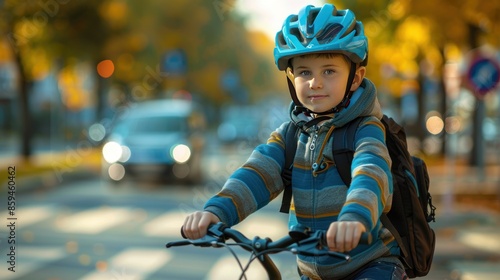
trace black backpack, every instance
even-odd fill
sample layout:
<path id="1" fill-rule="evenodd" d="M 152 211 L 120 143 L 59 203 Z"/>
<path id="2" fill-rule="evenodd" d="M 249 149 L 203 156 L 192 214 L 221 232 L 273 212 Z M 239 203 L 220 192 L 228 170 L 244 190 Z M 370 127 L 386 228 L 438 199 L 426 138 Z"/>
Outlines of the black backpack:
<path id="1" fill-rule="evenodd" d="M 431 267 L 435 246 L 435 233 L 428 223 L 435 220 L 435 208 L 432 203 L 432 198 L 429 192 L 429 178 L 425 162 L 420 158 L 409 154 L 406 141 L 406 134 L 403 128 L 391 118 L 384 115 L 382 121 L 386 130 L 386 142 L 392 162 L 393 188 L 393 198 L 391 210 L 386 214 L 382 214 L 381 219 L 382 224 L 395 236 L 401 250 L 401 259 L 405 266 L 407 275 L 411 278 L 419 277 L 427 275 Z M 343 141 L 333 141 L 333 156 L 340 175 L 346 186 L 350 186 L 351 178 L 350 168 L 354 152 L 354 136 L 363 117 L 360 117 L 341 127 L 337 128 L 333 131 L 334 139 L 343 139 Z M 291 174 L 300 130 L 295 123 L 289 121 L 285 137 L 286 141 L 285 168 L 282 173 L 285 188 L 280 212 L 289 213 L 291 198 Z"/>

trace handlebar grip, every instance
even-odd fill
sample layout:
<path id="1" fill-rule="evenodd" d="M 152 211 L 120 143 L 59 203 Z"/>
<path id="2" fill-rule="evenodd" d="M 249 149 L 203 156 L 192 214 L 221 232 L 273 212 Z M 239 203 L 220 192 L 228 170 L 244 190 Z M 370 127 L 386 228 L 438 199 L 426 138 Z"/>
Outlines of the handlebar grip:
<path id="1" fill-rule="evenodd" d="M 168 248 L 178 246 L 183 246 L 192 244 L 193 243 L 188 240 L 184 240 L 180 241 L 176 241 L 170 242 L 166 244 L 166 248 Z"/>

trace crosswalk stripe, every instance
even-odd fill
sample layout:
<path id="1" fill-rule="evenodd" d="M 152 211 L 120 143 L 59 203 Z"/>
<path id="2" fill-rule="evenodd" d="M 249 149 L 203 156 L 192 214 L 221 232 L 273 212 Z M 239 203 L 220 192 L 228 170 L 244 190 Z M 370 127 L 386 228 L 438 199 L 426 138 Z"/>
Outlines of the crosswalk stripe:
<path id="1" fill-rule="evenodd" d="M 221 257 L 214 265 L 213 264 L 203 280 L 229 280 L 240 279 L 242 271 L 233 255 L 228 254 Z M 278 269 L 284 280 L 285 279 L 297 279 L 298 275 L 295 258 L 294 255 L 285 253 L 281 254 L 271 255 L 272 260 Z M 246 279 L 268 279 L 267 273 L 258 260 L 253 260 L 249 267 L 245 272 Z M 247 266 L 251 253 L 245 251 L 242 253 L 236 253 L 240 261 L 243 268 Z"/>
<path id="2" fill-rule="evenodd" d="M 146 278 L 150 274 L 154 272 L 169 262 L 172 257 L 170 253 L 163 249 L 130 248 L 118 254 L 109 260 L 109 268 L 106 267 L 103 271 L 94 271 L 79 279 L 82 280 L 98 280 L 121 279 L 128 279 L 141 280 Z"/>
<path id="3" fill-rule="evenodd" d="M 10 271 L 9 269 L 2 264 L 0 272 L 0 279 L 5 280 L 15 279 L 21 277 L 30 273 L 42 267 L 47 263 L 61 259 L 67 255 L 64 248 L 52 246 L 20 246 L 16 252 L 17 258 L 16 263 L 19 265 L 16 265 L 15 272 Z"/>
<path id="4" fill-rule="evenodd" d="M 232 255 L 220 258 L 212 267 L 204 280 L 229 280 L 240 279 L 242 271 L 235 259 Z M 253 261 L 245 274 L 247 279 L 267 279 L 267 274 L 263 268 L 258 261 Z M 249 254 L 245 255 L 239 255 L 238 257 L 242 262 L 242 266 L 245 267 L 249 258 Z"/>
<path id="5" fill-rule="evenodd" d="M 271 238 L 280 238 L 288 234 L 287 221 L 279 217 L 271 216 L 250 216 L 242 223 L 236 226 L 237 229 L 243 232 L 248 236 L 261 236 L 265 235 Z M 186 217 L 186 213 L 182 211 L 170 211 L 151 220 L 143 226 L 143 231 L 147 236 L 168 237 L 180 237 L 180 229 Z"/>
<path id="6" fill-rule="evenodd" d="M 287 221 L 283 217 L 286 215 L 265 215 L 261 216 L 250 216 L 243 222 L 233 227 L 246 234 L 244 235 L 251 239 L 253 236 L 268 237 L 274 240 L 281 238 L 288 235 L 288 225 Z"/>
<path id="7" fill-rule="evenodd" d="M 128 208 L 116 207 L 100 207 L 83 211 L 58 219 L 55 224 L 58 230 L 65 232 L 91 234 L 97 234 L 103 231 L 123 223 L 129 221 L 132 216 L 132 210 Z"/>
<path id="8" fill-rule="evenodd" d="M 53 215 L 56 211 L 54 206 L 50 205 L 40 206 L 23 207 L 15 211 L 15 216 L 14 216 L 17 220 L 16 225 L 16 229 L 20 229 L 35 223 L 39 222 L 48 218 Z M 4 211 L 0 216 L 2 220 L 6 220 L 8 216 L 8 212 Z"/>
<path id="9" fill-rule="evenodd" d="M 180 237 L 180 229 L 183 223 L 186 216 L 185 212 L 177 211 L 170 211 L 155 218 L 144 225 L 142 230 L 146 236 L 168 237 Z"/>

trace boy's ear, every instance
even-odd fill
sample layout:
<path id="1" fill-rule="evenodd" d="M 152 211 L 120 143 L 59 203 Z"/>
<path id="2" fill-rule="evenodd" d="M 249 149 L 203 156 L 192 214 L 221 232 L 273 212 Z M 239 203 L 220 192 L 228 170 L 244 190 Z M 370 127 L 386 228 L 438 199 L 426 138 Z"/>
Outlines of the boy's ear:
<path id="1" fill-rule="evenodd" d="M 365 76 L 366 72 L 366 67 L 363 66 L 359 66 L 356 70 L 352 85 L 351 86 L 351 91 L 355 91 L 360 85 Z"/>

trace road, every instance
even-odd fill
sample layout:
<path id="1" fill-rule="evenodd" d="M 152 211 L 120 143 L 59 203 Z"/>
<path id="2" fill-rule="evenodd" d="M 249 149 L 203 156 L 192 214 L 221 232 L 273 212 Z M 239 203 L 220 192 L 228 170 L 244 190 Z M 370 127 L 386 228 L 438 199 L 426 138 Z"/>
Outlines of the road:
<path id="1" fill-rule="evenodd" d="M 15 232 L 16 248 L 15 273 L 4 268 L 0 272 L 0 279 L 52 279 L 79 279 L 86 280 L 109 279 L 208 279 L 237 279 L 238 268 L 229 252 L 224 249 L 180 247 L 166 249 L 164 243 L 180 239 L 179 230 L 186 212 L 196 207 L 201 198 L 197 198 L 202 192 L 203 186 L 190 187 L 182 186 L 138 186 L 133 183 L 116 188 L 93 178 L 85 182 L 73 183 L 60 188 L 42 193 L 23 194 L 19 202 Z M 268 215 L 270 211 L 276 212 L 279 205 L 270 205 L 268 209 L 254 215 L 242 224 L 243 229 L 252 237 L 252 232 L 264 236 L 267 232 L 271 236 L 279 237 L 286 233 L 286 216 Z M 276 260 L 279 266 L 293 267 L 294 257 L 290 254 L 282 257 L 278 256 Z M 257 264 L 249 274 L 250 279 L 263 279 L 262 272 Z M 244 263 L 249 255 L 237 250 Z M 1 252 L 3 257 L 9 252 Z M 224 271 L 224 278 L 219 274 Z M 271 224 L 275 231 L 270 230 Z M 277 224 L 281 230 L 276 230 Z"/>
<path id="2" fill-rule="evenodd" d="M 20 193 L 16 196 L 15 228 L 10 231 L 6 206 L 0 209 L 1 226 L 0 231 L 0 279 L 37 280 L 122 280 L 126 279 L 143 280 L 167 279 L 172 280 L 192 280 L 239 279 L 240 270 L 231 253 L 224 249 L 188 247 L 164 248 L 167 242 L 180 239 L 179 229 L 186 214 L 201 208 L 206 199 L 215 193 L 226 179 L 248 154 L 248 148 L 241 147 L 229 153 L 214 149 L 204 166 L 208 166 L 206 182 L 197 186 L 171 185 L 160 185 L 130 182 L 120 186 L 111 185 L 94 176 L 78 182 L 65 181 L 56 187 Z M 438 235 L 438 241 L 432 269 L 428 276 L 419 279 L 448 279 L 452 280 L 479 279 L 498 279 L 500 273 L 498 269 L 500 244 L 498 238 L 500 219 L 497 214 L 473 208 L 461 209 L 456 206 L 454 213 L 445 213 L 439 205 L 437 222 L 434 226 Z M 276 239 L 286 234 L 286 215 L 278 213 L 280 198 L 275 201 L 237 226 L 249 237 L 257 235 Z M 297 279 L 295 258 L 291 253 L 272 255 L 285 279 Z M 248 279 L 266 279 L 259 264 L 255 263 L 247 273 Z M 250 256 L 245 252 L 236 250 L 244 266 Z M 14 251 L 4 245 L 14 239 L 16 243 Z M 16 257 L 9 256 L 13 251 Z"/>

